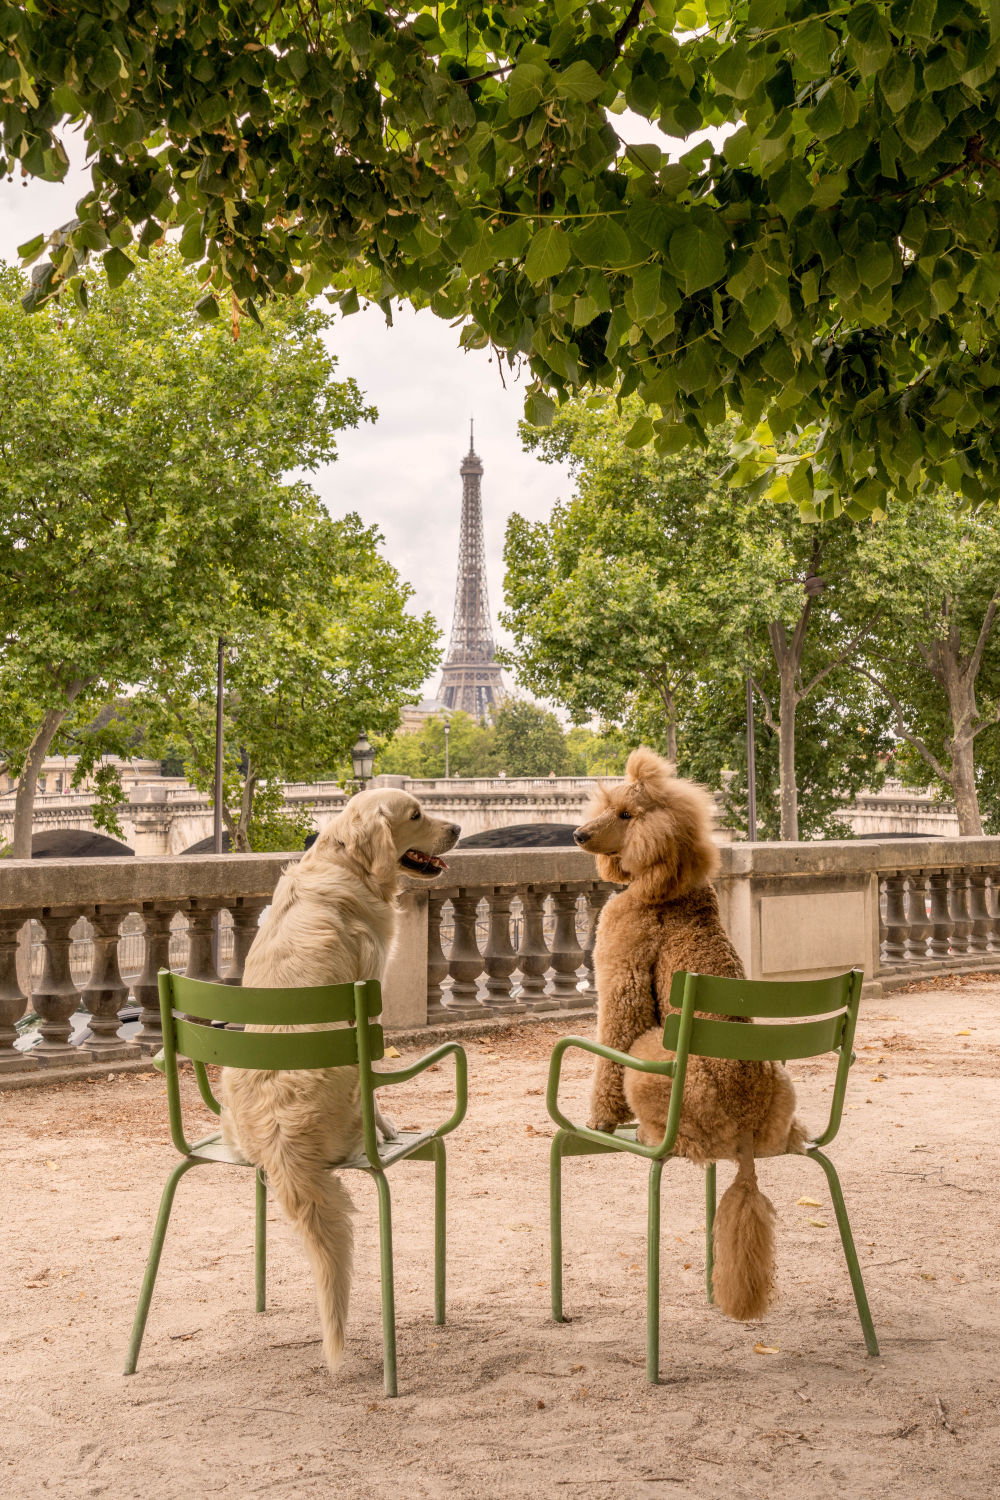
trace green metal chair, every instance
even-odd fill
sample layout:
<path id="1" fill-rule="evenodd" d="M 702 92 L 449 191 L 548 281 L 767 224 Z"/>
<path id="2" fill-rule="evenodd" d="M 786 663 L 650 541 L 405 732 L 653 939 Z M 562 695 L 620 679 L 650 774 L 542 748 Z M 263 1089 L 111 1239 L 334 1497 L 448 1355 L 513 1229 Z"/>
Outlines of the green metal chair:
<path id="1" fill-rule="evenodd" d="M 816 1162 L 826 1174 L 867 1350 L 873 1356 L 879 1352 L 839 1179 L 832 1163 L 820 1149 L 836 1136 L 841 1120 L 863 977 L 859 970 L 835 977 L 811 981 L 749 981 L 677 972 L 669 994 L 672 1010 L 665 1020 L 663 1044 L 675 1057 L 663 1062 L 641 1060 L 592 1041 L 574 1037 L 561 1038 L 553 1048 L 547 1092 L 547 1109 L 559 1128 L 552 1142 L 550 1177 L 551 1270 L 552 1313 L 555 1321 L 563 1321 L 562 1288 L 561 1170 L 563 1157 L 618 1152 L 646 1158 L 650 1163 L 648 1190 L 647 1377 L 651 1384 L 659 1379 L 660 1180 L 664 1163 L 673 1150 L 681 1115 L 687 1061 L 690 1055 L 753 1061 L 784 1061 L 835 1053 L 838 1058 L 830 1113 L 826 1128 L 805 1149 L 805 1158 Z M 611 1135 L 573 1124 L 557 1106 L 562 1059 L 568 1048 L 577 1048 L 634 1070 L 672 1077 L 673 1082 L 664 1139 L 654 1148 L 638 1143 L 636 1126 L 623 1126 Z M 706 1165 L 706 1269 L 708 1300 L 712 1302 L 713 1228 L 716 1204 L 716 1163 Z M 745 1025 L 741 1018 L 779 1021 L 784 1024 Z M 740 1017 L 742 1021 L 703 1019 L 696 1011 L 724 1017 Z"/>
<path id="2" fill-rule="evenodd" d="M 166 1077 L 171 1138 L 184 1159 L 174 1168 L 164 1188 L 133 1327 L 124 1374 L 135 1372 L 175 1191 L 180 1178 L 195 1166 L 213 1164 L 249 1166 L 225 1146 L 218 1132 L 190 1144 L 184 1136 L 177 1059 L 190 1058 L 201 1097 L 213 1114 L 221 1111 L 210 1087 L 205 1064 L 270 1071 L 355 1066 L 360 1072 L 363 1154 L 336 1165 L 336 1171 L 357 1170 L 373 1176 L 378 1190 L 385 1391 L 389 1397 L 397 1394 L 392 1228 L 387 1169 L 404 1159 L 435 1162 L 435 1323 L 445 1323 L 446 1159 L 442 1137 L 458 1127 L 467 1108 L 467 1065 L 465 1052 L 456 1042 L 442 1045 L 408 1067 L 391 1072 L 374 1072 L 371 1063 L 384 1057 L 381 989 L 377 981 L 288 989 L 242 988 L 193 980 L 160 970 L 159 996 L 164 1044 L 160 1066 Z M 451 1053 L 456 1059 L 456 1107 L 450 1118 L 434 1130 L 404 1134 L 380 1147 L 376 1137 L 374 1089 L 407 1081 Z M 264 1312 L 266 1280 L 266 1184 L 263 1172 L 256 1170 L 255 1288 L 257 1312 Z M 264 1026 L 354 1022 L 339 1029 L 297 1032 L 248 1032 L 211 1026 L 212 1021 Z"/>

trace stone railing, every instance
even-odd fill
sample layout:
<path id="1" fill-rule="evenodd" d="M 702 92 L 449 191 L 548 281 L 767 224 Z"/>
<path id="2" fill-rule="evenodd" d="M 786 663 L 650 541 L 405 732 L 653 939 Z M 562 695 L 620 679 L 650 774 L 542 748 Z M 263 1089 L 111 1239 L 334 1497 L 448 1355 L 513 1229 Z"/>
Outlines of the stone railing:
<path id="1" fill-rule="evenodd" d="M 288 855 L 65 861 L 0 861 L 0 1073 L 143 1056 L 161 1045 L 156 973 L 165 964 L 195 977 L 239 983 L 249 946 Z M 717 884 L 724 921 L 751 977 L 782 978 L 817 976 L 863 967 L 868 994 L 945 971 L 1000 970 L 1000 838 L 960 838 L 874 842 L 724 844 Z M 594 1000 L 591 954 L 597 915 L 613 889 L 597 880 L 593 859 L 577 850 L 453 851 L 448 874 L 433 887 L 406 881 L 399 900 L 398 936 L 384 976 L 385 1024 L 397 1028 L 588 1007 Z M 14 1047 L 16 1024 L 30 1008 L 40 1017 L 41 1040 L 28 1053 Z M 130 996 L 141 1008 L 137 1035 L 126 1042 L 118 1035 L 120 1012 Z M 89 1039 L 75 1046 L 72 1017 L 82 1007 L 91 1015 Z"/>
<path id="2" fill-rule="evenodd" d="M 869 995 L 945 971 L 1000 970 L 1000 837 L 956 837 L 842 842 L 732 844 L 723 849 L 718 888 L 724 921 L 751 977 L 775 978 L 807 977 L 834 973 L 855 965 L 863 968 Z"/>
<path id="3" fill-rule="evenodd" d="M 128 858 L 76 861 L 0 861 L 0 1074 L 138 1058 L 161 1047 L 156 975 L 166 965 L 198 978 L 240 984 L 246 955 L 281 870 L 290 862 L 287 855 L 235 855 L 201 858 Z M 594 1004 L 590 955 L 595 915 L 611 890 L 595 880 L 592 859 L 575 851 L 532 850 L 521 854 L 453 853 L 448 886 L 433 891 L 408 881 L 400 899 L 399 943 L 384 979 L 386 1025 L 397 1027 Z M 39 1017 L 41 1038 L 27 1052 L 15 1047 L 18 1021 L 32 1011 Z M 130 999 L 141 1008 L 137 1035 L 128 1041 L 119 1036 L 120 1012 Z M 81 1008 L 90 1013 L 89 1037 L 78 1045 L 72 1018 Z"/>

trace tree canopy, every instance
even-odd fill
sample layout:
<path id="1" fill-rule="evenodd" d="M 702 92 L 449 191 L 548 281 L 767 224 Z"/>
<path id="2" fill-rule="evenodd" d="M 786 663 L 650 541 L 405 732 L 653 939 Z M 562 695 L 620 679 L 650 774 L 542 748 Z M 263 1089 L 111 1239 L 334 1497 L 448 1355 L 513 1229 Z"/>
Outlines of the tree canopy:
<path id="1" fill-rule="evenodd" d="M 236 345 L 221 326 L 201 322 L 191 311 L 199 289 L 175 256 L 161 254 L 128 283 L 111 292 L 97 271 L 89 273 L 89 312 L 72 305 L 50 306 L 31 319 L 21 309 L 22 278 L 8 269 L 0 275 L 0 544 L 0 749 L 19 779 L 14 851 L 20 856 L 30 849 L 31 810 L 38 767 L 60 730 L 90 726 L 98 709 L 144 678 L 154 662 L 185 662 L 193 642 L 219 634 L 249 577 L 263 602 L 279 573 L 277 554 L 318 507 L 307 484 L 284 485 L 283 472 L 334 458 L 339 431 L 373 415 L 353 381 L 334 381 L 335 363 L 319 338 L 326 318 L 292 298 L 266 309 L 264 333 L 253 328 Z"/>
<path id="2" fill-rule="evenodd" d="M 28 301 L 38 303 L 68 287 L 83 297 L 82 261 L 99 253 L 114 285 L 169 231 L 207 278 L 200 311 L 234 321 L 278 293 L 327 290 L 344 310 L 403 297 L 464 324 L 462 340 L 529 364 L 528 417 L 544 422 L 565 394 L 592 386 L 637 393 L 644 406 L 630 439 L 671 453 L 734 409 L 746 424 L 740 476 L 815 513 L 873 514 L 887 497 L 942 483 L 974 504 L 1000 495 L 1000 12 L 994 0 L 869 0 L 833 9 L 810 0 L 544 0 L 398 7 L 392 0 L 0 0 L 0 156 L 8 169 L 59 180 L 68 168 L 62 132 L 82 123 L 93 178 L 72 222 L 52 236 Z M 646 126 L 647 143 L 626 144 L 614 123 L 626 108 Z M 667 136 L 696 140 L 675 160 Z"/>

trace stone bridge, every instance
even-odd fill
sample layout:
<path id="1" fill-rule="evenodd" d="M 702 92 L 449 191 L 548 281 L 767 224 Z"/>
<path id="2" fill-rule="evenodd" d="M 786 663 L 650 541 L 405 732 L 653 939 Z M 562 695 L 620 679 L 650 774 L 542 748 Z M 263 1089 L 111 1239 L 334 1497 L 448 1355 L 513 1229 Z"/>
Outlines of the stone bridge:
<path id="1" fill-rule="evenodd" d="M 413 779 L 380 775 L 371 785 L 400 787 L 417 795 L 430 813 L 460 823 L 465 836 L 522 823 L 579 824 L 598 779 L 578 777 Z M 178 778 L 148 777 L 126 785 L 128 800 L 119 813 L 127 846 L 140 856 L 177 856 L 212 833 L 213 817 L 209 799 Z M 952 803 L 935 801 L 931 795 L 888 782 L 882 792 L 862 794 L 843 816 L 857 836 L 895 835 L 955 837 L 959 828 Z M 43 793 L 36 798 L 34 833 L 58 829 L 93 830 L 92 801 L 87 791 Z M 308 809 L 319 829 L 342 809 L 347 795 L 335 782 L 289 783 L 285 789 L 288 809 Z M 0 838 L 11 838 L 14 793 L 0 794 Z M 599 778 L 612 785 L 617 778 Z"/>

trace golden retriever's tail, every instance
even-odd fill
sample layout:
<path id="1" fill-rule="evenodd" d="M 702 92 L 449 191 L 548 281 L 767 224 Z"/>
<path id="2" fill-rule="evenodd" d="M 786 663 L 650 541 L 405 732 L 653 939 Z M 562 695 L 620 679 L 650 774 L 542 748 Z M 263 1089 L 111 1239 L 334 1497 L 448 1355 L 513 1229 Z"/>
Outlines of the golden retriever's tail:
<path id="1" fill-rule="evenodd" d="M 348 1191 L 336 1175 L 288 1150 L 288 1140 L 277 1140 L 263 1162 L 267 1180 L 283 1210 L 301 1234 L 313 1274 L 322 1329 L 324 1354 L 330 1370 L 336 1372 L 342 1361 L 352 1275 L 353 1253 L 353 1204 Z"/>
<path id="2" fill-rule="evenodd" d="M 725 1314 L 741 1321 L 760 1318 L 767 1312 L 772 1299 L 775 1277 L 774 1207 L 758 1186 L 755 1169 L 752 1137 L 744 1137 L 737 1150 L 738 1170 L 736 1178 L 720 1200 L 714 1224 L 714 1266 L 712 1282 L 714 1301 Z"/>

